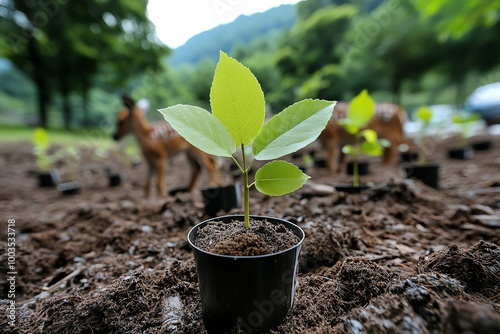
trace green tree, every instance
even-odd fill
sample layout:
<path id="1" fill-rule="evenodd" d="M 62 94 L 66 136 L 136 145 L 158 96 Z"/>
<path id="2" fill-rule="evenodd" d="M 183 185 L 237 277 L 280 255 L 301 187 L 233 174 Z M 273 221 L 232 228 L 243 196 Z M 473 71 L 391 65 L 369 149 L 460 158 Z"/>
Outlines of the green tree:
<path id="1" fill-rule="evenodd" d="M 425 0 L 414 1 L 416 7 L 421 13 L 423 18 L 435 24 L 437 30 L 440 34 L 441 39 L 449 39 L 447 38 L 459 39 L 477 27 L 493 27 L 500 19 L 500 2 L 496 1 L 474 0 L 462 0 L 458 1 L 438 0 L 429 1 Z"/>
<path id="2" fill-rule="evenodd" d="M 338 64 L 342 58 L 338 48 L 350 26 L 353 18 L 358 14 L 357 8 L 350 5 L 335 6 L 331 5 L 315 11 L 310 16 L 299 21 L 287 35 L 283 37 L 275 57 L 277 65 L 283 75 L 285 85 L 281 87 L 289 92 L 293 91 L 298 96 L 289 96 L 293 100 L 303 96 L 318 97 L 330 99 L 340 96 L 334 83 L 341 73 L 340 69 L 332 65 Z"/>
<path id="3" fill-rule="evenodd" d="M 439 44 L 433 30 L 422 22 L 415 11 L 411 6 L 400 4 L 396 7 L 389 1 L 383 4 L 370 14 L 357 19 L 347 35 L 341 48 L 343 52 L 342 66 L 346 72 L 346 77 L 350 78 L 350 89 L 356 91 L 367 87 L 371 91 L 385 89 L 392 92 L 394 102 L 399 103 L 401 99 L 401 94 L 403 82 L 410 79 L 417 79 L 436 65 L 442 57 L 443 48 Z"/>
<path id="4" fill-rule="evenodd" d="M 110 1 L 84 0 L 72 5 L 66 0 L 47 2 L 42 1 L 32 2 L 17 0 L 5 0 L 0 15 L 5 20 L 3 24 L 9 33 L 0 37 L 0 55 L 9 58 L 22 70 L 32 78 L 37 88 L 40 125 L 47 126 L 47 105 L 54 96 L 59 95 L 62 100 L 65 127 L 69 127 L 71 123 L 71 106 L 69 100 L 70 94 L 77 93 L 83 97 L 85 103 L 96 76 L 100 74 L 111 88 L 124 87 L 127 79 L 143 71 L 149 66 L 160 66 L 160 58 L 169 50 L 158 43 L 154 36 L 154 28 L 146 16 L 147 1 L 123 0 Z"/>
<path id="5" fill-rule="evenodd" d="M 453 2 L 439 0 L 434 2 L 416 1 L 415 6 L 418 10 L 424 23 L 439 35 L 439 44 L 435 50 L 439 50 L 436 55 L 439 59 L 436 69 L 447 77 L 452 85 L 456 85 L 456 104 L 461 105 L 465 97 L 466 76 L 472 71 L 479 73 L 487 72 L 498 65 L 498 54 L 500 50 L 500 3 L 493 1 L 484 1 L 472 0 Z"/>

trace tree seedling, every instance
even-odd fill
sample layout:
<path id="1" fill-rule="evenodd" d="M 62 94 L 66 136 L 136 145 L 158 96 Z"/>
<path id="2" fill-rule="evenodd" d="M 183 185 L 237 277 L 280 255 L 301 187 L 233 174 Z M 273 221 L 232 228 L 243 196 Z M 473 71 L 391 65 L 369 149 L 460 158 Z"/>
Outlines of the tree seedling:
<path id="1" fill-rule="evenodd" d="M 44 128 L 38 127 L 34 131 L 33 138 L 32 142 L 34 147 L 34 152 L 36 159 L 36 163 L 39 168 L 43 171 L 49 171 L 54 161 L 53 157 L 48 153 L 50 146 L 50 140 L 47 132 Z"/>
<path id="2" fill-rule="evenodd" d="M 347 117 L 338 121 L 338 124 L 345 128 L 347 132 L 354 136 L 354 145 L 346 145 L 341 148 L 343 153 L 352 155 L 353 167 L 353 186 L 359 187 L 359 155 L 364 154 L 372 156 L 380 156 L 383 152 L 383 148 L 391 145 L 387 140 L 377 138 L 377 134 L 374 130 L 368 129 L 364 129 L 374 115 L 375 111 L 375 103 L 369 95 L 366 89 L 353 98 L 348 108 Z"/>
<path id="3" fill-rule="evenodd" d="M 422 123 L 421 124 L 420 134 L 418 142 L 418 159 L 417 163 L 421 165 L 425 163 L 426 159 L 426 151 L 425 142 L 427 134 L 427 129 L 433 116 L 432 110 L 425 106 L 421 106 L 415 114 L 416 120 Z"/>
<path id="4" fill-rule="evenodd" d="M 293 164 L 286 161 L 276 159 L 299 150 L 314 141 L 326 126 L 332 114 L 335 102 L 331 101 L 306 99 L 291 105 L 272 117 L 265 123 L 265 103 L 264 94 L 257 79 L 248 68 L 221 51 L 219 61 L 216 67 L 210 93 L 211 112 L 196 106 L 180 104 L 159 110 L 174 129 L 190 143 L 199 149 L 211 155 L 232 158 L 243 176 L 243 184 L 244 226 L 249 229 L 249 190 L 253 185 L 261 193 L 272 196 L 279 196 L 298 190 L 310 177 Z M 255 160 L 271 160 L 256 171 L 253 182 L 249 182 L 249 172 Z M 251 155 L 245 148 L 251 147 Z"/>
<path id="5" fill-rule="evenodd" d="M 78 176 L 78 167 L 80 163 L 81 156 L 80 151 L 77 147 L 70 146 L 66 146 L 59 149 L 55 155 L 56 161 L 62 163 L 69 179 L 72 180 L 76 180 Z"/>
<path id="6" fill-rule="evenodd" d="M 460 142 L 459 147 L 463 149 L 467 146 L 468 139 L 472 134 L 472 123 L 477 121 L 481 118 L 480 114 L 476 113 L 457 113 L 452 115 L 451 120 L 460 127 Z"/>

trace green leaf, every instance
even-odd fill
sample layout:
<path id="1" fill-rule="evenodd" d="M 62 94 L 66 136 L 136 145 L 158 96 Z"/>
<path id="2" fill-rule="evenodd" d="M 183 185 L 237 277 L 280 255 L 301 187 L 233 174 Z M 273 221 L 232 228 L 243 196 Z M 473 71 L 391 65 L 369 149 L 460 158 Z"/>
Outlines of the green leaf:
<path id="1" fill-rule="evenodd" d="M 369 95 L 366 89 L 361 92 L 361 93 L 354 97 L 349 105 L 349 108 L 347 113 L 347 117 L 350 121 L 351 126 L 354 125 L 359 127 L 357 128 L 362 128 L 367 125 L 372 118 L 375 112 L 375 103 Z"/>
<path id="2" fill-rule="evenodd" d="M 342 148 L 342 152 L 345 154 L 354 154 L 355 150 L 354 146 L 352 145 L 344 145 Z"/>
<path id="3" fill-rule="evenodd" d="M 429 123 L 433 116 L 433 114 L 431 110 L 427 107 L 425 106 L 421 106 L 417 111 L 415 115 L 416 115 L 417 119 L 419 119 L 425 123 L 425 124 Z"/>
<path id="4" fill-rule="evenodd" d="M 391 145 L 392 145 L 390 141 L 384 138 L 380 139 L 379 138 L 378 142 L 382 147 L 387 148 L 391 147 Z"/>
<path id="5" fill-rule="evenodd" d="M 50 146 L 50 142 L 49 137 L 47 132 L 44 128 L 40 127 L 38 127 L 34 129 L 33 142 L 34 146 L 40 150 L 44 150 L 43 151 L 47 150 Z"/>
<path id="6" fill-rule="evenodd" d="M 302 172 L 298 167 L 291 163 L 284 161 L 273 161 L 266 164 L 259 169 L 257 171 L 255 175 L 255 185 L 258 191 L 264 194 L 272 196 L 280 196 L 294 191 L 302 187 L 310 177 Z"/>
<path id="7" fill-rule="evenodd" d="M 466 120 L 468 122 L 472 122 L 477 121 L 481 119 L 481 115 L 478 113 L 474 113 L 470 115 Z"/>
<path id="8" fill-rule="evenodd" d="M 236 149 L 236 144 L 232 136 L 226 128 L 216 117 L 206 110 L 197 106 L 185 105 L 175 105 L 170 107 L 158 110 L 175 130 L 188 142 L 199 149 L 211 155 L 227 157 L 231 157 Z"/>
<path id="9" fill-rule="evenodd" d="M 215 71 L 210 93 L 210 102 L 213 115 L 228 129 L 239 147 L 242 143 L 245 147 L 252 142 L 261 130 L 265 119 L 265 105 L 264 94 L 256 78 L 249 69 L 237 61 L 221 51 L 220 58 Z"/>
<path id="10" fill-rule="evenodd" d="M 474 122 L 480 119 L 480 114 L 476 113 L 471 113 L 473 114 L 456 114 L 452 115 L 451 119 L 454 123 L 459 124 L 464 124 Z"/>
<path id="11" fill-rule="evenodd" d="M 377 142 L 379 141 L 371 142 L 366 141 L 361 144 L 361 153 L 372 156 L 380 156 L 383 152 L 383 147 Z"/>
<path id="12" fill-rule="evenodd" d="M 341 119 L 336 122 L 343 127 L 348 133 L 353 135 L 359 132 L 360 128 L 360 127 L 351 120 L 347 118 L 343 119 Z"/>
<path id="13" fill-rule="evenodd" d="M 366 142 L 371 142 L 369 143 L 377 142 L 377 134 L 374 130 L 368 129 L 366 129 L 362 131 L 359 134 L 365 138 Z"/>
<path id="14" fill-rule="evenodd" d="M 332 115 L 333 109 L 336 102 L 330 101 L 306 99 L 293 104 L 271 118 L 264 126 L 261 131 L 255 139 L 252 148 L 256 160 L 272 160 L 294 152 L 304 147 L 312 142 L 319 136 L 326 126 Z"/>

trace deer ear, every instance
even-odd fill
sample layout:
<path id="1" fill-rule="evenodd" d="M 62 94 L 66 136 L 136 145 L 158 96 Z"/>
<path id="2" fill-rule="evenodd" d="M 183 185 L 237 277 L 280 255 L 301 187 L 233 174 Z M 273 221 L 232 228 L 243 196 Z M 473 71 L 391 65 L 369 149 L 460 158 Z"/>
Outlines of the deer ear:
<path id="1" fill-rule="evenodd" d="M 135 106 L 135 102 L 131 97 L 126 94 L 123 94 L 122 96 L 122 100 L 124 104 L 129 110 L 133 110 Z"/>

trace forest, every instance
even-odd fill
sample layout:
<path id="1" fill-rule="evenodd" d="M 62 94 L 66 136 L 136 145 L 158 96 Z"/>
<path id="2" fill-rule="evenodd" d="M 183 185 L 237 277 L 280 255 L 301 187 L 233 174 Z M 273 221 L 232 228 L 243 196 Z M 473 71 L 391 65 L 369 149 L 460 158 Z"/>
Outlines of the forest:
<path id="1" fill-rule="evenodd" d="M 349 99 L 366 88 L 377 101 L 395 102 L 410 110 L 424 104 L 446 103 L 461 106 L 467 96 L 474 88 L 500 79 L 498 55 L 500 46 L 499 3 L 479 0 L 452 2 L 441 0 L 432 2 L 396 0 L 309 0 L 273 9 L 272 16 L 253 15 L 215 29 L 217 34 L 203 36 L 206 44 L 229 53 L 251 69 L 261 84 L 270 108 L 275 112 L 299 99 L 316 98 L 335 100 Z M 155 35 L 155 28 L 147 16 L 147 0 L 80 1 L 76 7 L 63 0 L 42 1 L 4 0 L 0 3 L 0 29 L 5 32 L 0 37 L 0 118 L 2 122 L 70 129 L 102 127 L 112 121 L 120 105 L 119 94 L 126 92 L 137 98 L 149 98 L 153 110 L 182 102 L 206 107 L 216 61 L 213 57 L 203 57 L 203 48 L 198 53 L 199 61 L 180 64 L 170 62 L 176 51 L 164 46 Z"/>

